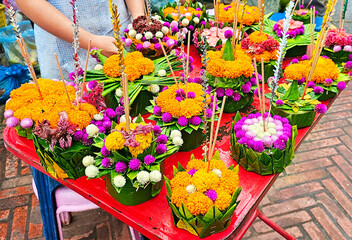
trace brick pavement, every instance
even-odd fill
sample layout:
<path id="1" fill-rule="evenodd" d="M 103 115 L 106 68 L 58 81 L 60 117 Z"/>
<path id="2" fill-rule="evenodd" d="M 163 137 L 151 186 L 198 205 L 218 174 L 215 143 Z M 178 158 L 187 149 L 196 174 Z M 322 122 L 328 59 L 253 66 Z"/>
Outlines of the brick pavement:
<path id="1" fill-rule="evenodd" d="M 352 89 L 347 89 L 341 95 L 302 145 L 291 165 L 278 179 L 260 205 L 261 211 L 298 239 L 352 239 Z M 38 205 L 38 201 L 32 191 L 30 170 L 27 165 L 9 154 L 4 148 L 1 135 L 0 143 L 0 240 L 5 239 L 44 239 L 41 224 L 40 210 Z M 96 239 L 100 240 L 111 239 L 129 239 L 128 227 L 102 210 L 93 210 L 73 214 L 73 222 L 68 226 L 63 227 L 65 239 L 79 240 L 88 239 Z M 271 239 L 283 239 L 261 221 L 256 221 L 246 234 L 245 239 L 250 240 Z"/>

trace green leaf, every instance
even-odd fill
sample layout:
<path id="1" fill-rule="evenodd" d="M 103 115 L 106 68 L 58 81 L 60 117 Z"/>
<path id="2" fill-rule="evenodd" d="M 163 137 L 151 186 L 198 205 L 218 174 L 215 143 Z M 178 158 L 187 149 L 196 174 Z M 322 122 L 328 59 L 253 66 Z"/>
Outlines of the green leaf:
<path id="1" fill-rule="evenodd" d="M 225 44 L 223 53 L 222 58 L 223 59 L 227 61 L 233 61 L 234 59 L 233 50 L 231 42 L 230 38 L 229 40 L 228 38 Z"/>
<path id="2" fill-rule="evenodd" d="M 241 117 L 242 119 L 240 112 L 238 111 L 235 116 L 234 120 L 235 124 L 239 121 L 240 121 Z M 233 129 L 232 127 L 231 129 Z"/>
<path id="3" fill-rule="evenodd" d="M 295 101 L 299 99 L 298 82 L 296 81 L 292 81 L 292 83 L 290 87 L 287 91 L 283 97 L 283 100 L 290 100 Z"/>
<path id="4" fill-rule="evenodd" d="M 165 183 L 169 198 L 170 197 L 172 196 L 171 186 L 170 185 L 170 181 L 165 175 L 164 177 Z"/>
<path id="5" fill-rule="evenodd" d="M 136 178 L 139 171 L 131 171 L 127 173 L 127 177 L 132 181 Z"/>

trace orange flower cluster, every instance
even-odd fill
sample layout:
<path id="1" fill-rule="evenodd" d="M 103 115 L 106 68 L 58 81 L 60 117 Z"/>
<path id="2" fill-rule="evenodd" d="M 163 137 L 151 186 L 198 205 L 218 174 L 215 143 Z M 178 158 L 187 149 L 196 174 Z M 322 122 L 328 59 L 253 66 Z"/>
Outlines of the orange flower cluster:
<path id="1" fill-rule="evenodd" d="M 260 43 L 265 41 L 268 40 L 268 35 L 264 33 L 264 34 L 259 31 L 256 31 L 254 32 L 248 36 L 251 43 Z"/>
<path id="2" fill-rule="evenodd" d="M 275 50 L 271 52 L 267 51 L 262 52 L 264 53 L 259 54 L 255 54 L 250 52 L 246 52 L 248 56 L 252 59 L 255 58 L 257 62 L 260 62 L 262 58 L 264 62 L 267 62 L 273 60 L 277 60 L 277 50 Z"/>
<path id="3" fill-rule="evenodd" d="M 335 80 L 338 78 L 339 74 L 339 70 L 335 64 L 331 59 L 328 59 L 323 57 L 319 57 L 318 62 L 313 74 L 311 82 L 312 81 L 313 81 L 317 83 L 324 83 L 325 79 L 330 79 Z M 305 60 L 303 61 L 299 61 L 301 62 L 295 64 L 291 64 L 285 69 L 284 74 L 285 78 L 293 80 L 299 80 L 303 78 L 307 78 L 309 73 L 311 64 L 311 60 Z"/>
<path id="4" fill-rule="evenodd" d="M 124 71 L 127 75 L 129 81 L 133 81 L 139 78 L 143 75 L 147 75 L 154 71 L 155 67 L 153 61 L 147 58 L 145 58 L 141 52 L 136 51 L 127 54 L 125 58 L 125 69 Z M 106 75 L 113 78 L 120 77 L 121 75 L 119 63 L 120 60 L 118 55 L 111 55 L 105 62 L 103 68 L 105 76 Z"/>
<path id="5" fill-rule="evenodd" d="M 173 85 L 159 94 L 159 95 L 156 99 L 157 106 L 159 106 L 162 110 L 162 112 L 166 112 L 170 113 L 174 117 L 178 117 L 185 116 L 186 118 L 190 118 L 193 116 L 197 116 L 202 113 L 204 109 L 204 105 L 203 100 L 204 100 L 202 88 L 201 84 L 193 83 L 187 83 L 187 85 L 183 84 L 182 82 L 177 85 Z M 195 92 L 195 98 L 186 98 L 181 101 L 176 100 L 176 90 L 178 90 L 178 86 L 186 92 Z M 210 96 L 208 99 L 208 103 L 210 103 Z"/>
<path id="6" fill-rule="evenodd" d="M 210 75 L 217 77 L 224 77 L 230 79 L 235 79 L 239 77 L 244 76 L 247 78 L 251 76 L 254 72 L 254 68 L 252 64 L 251 58 L 244 53 L 244 52 L 237 48 L 235 55 L 235 61 L 227 61 L 222 59 L 223 51 L 209 51 L 208 54 L 209 59 L 207 67 L 207 71 L 208 71 Z"/>
<path id="7" fill-rule="evenodd" d="M 42 100 L 34 84 L 28 83 L 21 85 L 21 87 L 12 91 L 10 95 L 11 99 L 6 104 L 5 110 L 10 109 L 14 111 L 14 116 L 21 120 L 24 118 L 29 118 L 37 123 L 44 120 L 48 120 L 52 128 L 56 128 L 59 118 L 59 113 L 63 111 L 67 113 L 71 124 L 76 125 L 80 129 L 85 128 L 90 122 L 94 115 L 98 113 L 95 107 L 87 103 L 82 103 L 79 109 L 68 101 L 63 85 L 62 81 L 55 81 L 48 79 L 38 79 L 39 85 L 43 98 Z M 71 86 L 66 86 L 71 100 L 75 100 L 75 89 Z"/>
<path id="8" fill-rule="evenodd" d="M 239 185 L 239 178 L 236 172 L 228 169 L 223 161 L 212 159 L 210 162 L 209 172 L 206 171 L 208 163 L 206 163 L 198 159 L 192 159 L 187 165 L 186 171 L 177 173 L 175 177 L 170 182 L 172 193 L 171 199 L 172 203 L 179 207 L 180 207 L 183 202 L 193 215 L 205 214 L 214 204 L 219 210 L 226 210 L 231 203 L 232 195 L 236 190 Z M 206 195 L 206 190 L 214 190 L 216 193 L 216 197 L 215 201 Z M 188 171 L 197 171 L 191 176 Z"/>
<path id="9" fill-rule="evenodd" d="M 258 12 L 259 12 L 258 8 L 255 6 L 250 6 L 246 5 L 244 11 L 243 20 L 243 24 L 247 26 L 249 26 L 255 23 L 259 23 L 259 16 Z M 229 5 L 220 4 L 219 19 L 220 22 L 226 23 L 233 23 L 234 19 L 234 5 L 233 3 Z M 243 5 L 240 5 L 237 18 L 238 19 L 238 23 L 240 23 L 242 15 L 243 7 Z"/>
<path id="10" fill-rule="evenodd" d="M 186 18 L 189 20 L 193 19 L 192 18 L 192 15 L 196 15 L 198 14 L 202 15 L 203 12 L 201 11 L 196 11 L 195 8 L 191 7 L 180 6 L 180 14 L 182 15 L 186 15 L 186 13 L 190 13 L 191 14 L 187 14 Z M 171 7 L 167 7 L 163 9 L 164 17 L 166 17 L 169 13 L 173 18 L 174 20 L 178 21 L 178 9 L 176 6 L 175 8 Z"/>

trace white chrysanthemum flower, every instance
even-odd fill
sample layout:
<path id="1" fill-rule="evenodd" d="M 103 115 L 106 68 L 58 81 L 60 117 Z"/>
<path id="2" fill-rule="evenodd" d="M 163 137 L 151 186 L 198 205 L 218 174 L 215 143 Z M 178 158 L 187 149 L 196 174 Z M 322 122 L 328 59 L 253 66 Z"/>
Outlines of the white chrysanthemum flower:
<path id="1" fill-rule="evenodd" d="M 163 38 L 164 34 L 160 31 L 156 32 L 155 36 L 157 37 L 155 38 Z"/>
<path id="2" fill-rule="evenodd" d="M 156 15 L 152 18 L 159 20 L 161 20 L 161 16 L 157 15 Z"/>
<path id="3" fill-rule="evenodd" d="M 85 156 L 82 160 L 83 165 L 86 167 L 90 166 L 90 165 L 94 164 L 95 161 L 93 156 L 87 155 L 89 156 Z"/>
<path id="4" fill-rule="evenodd" d="M 128 24 L 127 29 L 132 30 L 133 28 L 132 24 Z"/>
<path id="5" fill-rule="evenodd" d="M 120 118 L 120 123 L 122 123 L 126 122 L 126 118 L 125 115 L 122 115 Z M 129 115 L 129 117 L 131 123 L 131 118 Z"/>
<path id="6" fill-rule="evenodd" d="M 150 176 L 148 172 L 146 171 L 140 171 L 137 175 L 137 180 L 140 184 L 144 185 L 149 182 L 150 178 Z"/>
<path id="7" fill-rule="evenodd" d="M 152 182 L 160 182 L 162 178 L 162 176 L 161 172 L 157 170 L 152 170 L 154 171 L 151 171 L 149 175 L 151 183 Z"/>
<path id="8" fill-rule="evenodd" d="M 126 179 L 121 175 L 117 175 L 119 176 L 115 176 L 113 179 L 113 183 L 116 187 L 120 188 L 125 186 L 126 182 Z"/>
<path id="9" fill-rule="evenodd" d="M 164 35 L 165 33 L 165 35 L 169 33 L 169 28 L 165 26 L 163 26 L 161 30 Z"/>
<path id="10" fill-rule="evenodd" d="M 160 92 L 160 87 L 159 86 L 155 84 L 151 84 L 150 87 L 150 91 L 154 94 L 156 94 Z"/>
<path id="11" fill-rule="evenodd" d="M 186 191 L 190 194 L 197 192 L 196 191 L 196 190 L 195 186 L 191 184 L 192 185 L 188 185 L 186 188 Z"/>
<path id="12" fill-rule="evenodd" d="M 99 171 L 99 170 L 96 166 L 92 165 L 88 165 L 90 166 L 86 167 L 85 171 L 85 175 L 90 178 L 94 178 L 98 175 Z"/>
<path id="13" fill-rule="evenodd" d="M 222 171 L 218 169 L 213 169 L 212 172 L 215 173 L 220 179 L 222 176 Z"/>
<path id="14" fill-rule="evenodd" d="M 99 121 L 101 121 L 103 119 L 103 115 L 99 113 L 100 114 L 95 114 L 94 116 L 94 120 Z"/>
<path id="15" fill-rule="evenodd" d="M 136 122 L 138 118 L 139 117 L 135 117 L 132 122 L 135 123 L 136 123 Z M 144 118 L 141 116 L 143 122 L 145 122 Z"/>
<path id="16" fill-rule="evenodd" d="M 199 19 L 198 17 L 194 17 L 193 20 L 194 23 L 198 24 L 200 20 Z"/>
<path id="17" fill-rule="evenodd" d="M 181 138 L 182 137 L 182 133 L 178 130 L 172 130 L 170 136 L 171 139 L 175 139 L 173 138 L 177 137 Z"/>
<path id="18" fill-rule="evenodd" d="M 161 77 L 167 76 L 166 75 L 166 71 L 163 69 L 162 69 L 158 71 L 158 75 Z"/>
<path id="19" fill-rule="evenodd" d="M 174 138 L 173 139 L 173 144 L 177 146 L 182 146 L 183 144 L 184 143 L 182 138 L 180 137 L 176 137 Z"/>
<path id="20" fill-rule="evenodd" d="M 186 27 L 187 26 L 189 25 L 189 20 L 186 18 L 185 17 L 182 21 L 182 26 Z"/>
<path id="21" fill-rule="evenodd" d="M 119 88 L 115 90 L 115 93 L 117 97 L 122 97 L 123 96 L 123 92 L 121 88 Z"/>
<path id="22" fill-rule="evenodd" d="M 102 64 L 98 64 L 94 66 L 94 70 L 98 70 L 96 71 L 101 70 L 103 69 L 103 65 Z"/>
<path id="23" fill-rule="evenodd" d="M 133 38 L 136 37 L 137 33 L 136 30 L 132 29 L 128 32 L 128 35 Z"/>
<path id="24" fill-rule="evenodd" d="M 94 136 L 99 132 L 99 128 L 95 125 L 94 124 L 90 124 L 86 127 L 86 131 L 89 137 L 93 137 Z"/>
<path id="25" fill-rule="evenodd" d="M 138 34 L 137 33 L 135 37 L 136 39 L 137 40 L 141 40 L 143 36 L 143 35 L 139 33 Z"/>
<path id="26" fill-rule="evenodd" d="M 153 33 L 148 31 L 148 32 L 145 33 L 145 38 L 148 40 L 153 38 Z"/>

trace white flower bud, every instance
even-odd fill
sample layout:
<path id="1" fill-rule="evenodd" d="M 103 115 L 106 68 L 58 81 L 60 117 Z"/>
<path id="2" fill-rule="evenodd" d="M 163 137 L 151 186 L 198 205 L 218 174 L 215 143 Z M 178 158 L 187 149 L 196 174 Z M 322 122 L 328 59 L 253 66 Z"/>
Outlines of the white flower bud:
<path id="1" fill-rule="evenodd" d="M 174 139 L 173 137 L 173 144 L 177 146 L 182 146 L 183 144 L 183 139 L 179 137 L 175 137 Z"/>
<path id="2" fill-rule="evenodd" d="M 198 24 L 200 20 L 199 19 L 198 17 L 194 17 L 193 20 L 194 23 Z"/>
<path id="3" fill-rule="evenodd" d="M 158 85 L 154 84 L 153 84 L 151 85 L 150 86 L 150 91 L 154 94 L 156 94 L 160 92 L 160 87 Z"/>
<path id="4" fill-rule="evenodd" d="M 146 171 L 140 171 L 137 175 L 137 180 L 140 184 L 144 185 L 149 182 L 150 178 L 150 176 L 148 172 Z"/>
<path id="5" fill-rule="evenodd" d="M 158 31 L 158 33 L 157 31 L 155 35 L 156 37 L 157 38 L 163 38 L 164 34 L 162 32 Z"/>
<path id="6" fill-rule="evenodd" d="M 82 160 L 83 165 L 86 167 L 87 167 L 95 163 L 94 157 L 89 155 L 87 156 L 85 156 Z"/>
<path id="7" fill-rule="evenodd" d="M 119 89 L 116 89 L 115 93 L 117 97 L 122 97 L 123 95 L 123 90 L 122 92 L 121 88 L 117 88 Z"/>
<path id="8" fill-rule="evenodd" d="M 143 35 L 139 33 L 135 35 L 135 39 L 137 40 L 141 40 L 143 36 L 141 36 Z"/>
<path id="9" fill-rule="evenodd" d="M 154 170 L 150 172 L 150 181 L 153 182 L 160 182 L 162 178 L 162 175 L 160 171 Z"/>
<path id="10" fill-rule="evenodd" d="M 99 71 L 97 70 L 102 70 L 103 69 L 103 65 L 99 64 L 98 64 L 94 66 L 94 70 Z"/>
<path id="11" fill-rule="evenodd" d="M 126 118 L 125 115 L 122 115 L 120 118 L 120 123 L 122 123 L 126 122 Z M 129 115 L 129 117 L 131 123 L 131 118 Z"/>
<path id="12" fill-rule="evenodd" d="M 189 25 L 189 20 L 186 18 L 185 17 L 182 21 L 182 26 L 186 27 L 187 26 Z"/>
<path id="13" fill-rule="evenodd" d="M 178 130 L 173 130 L 172 132 L 171 130 L 170 138 L 172 139 L 176 137 L 180 137 L 181 138 L 182 137 L 182 133 Z"/>
<path id="14" fill-rule="evenodd" d="M 134 29 L 131 29 L 128 33 L 129 36 L 133 38 L 136 37 L 137 33 Z"/>
<path id="15" fill-rule="evenodd" d="M 99 121 L 103 120 L 103 115 L 101 114 L 95 114 L 94 116 L 94 120 Z"/>
<path id="16" fill-rule="evenodd" d="M 119 176 L 116 176 L 113 178 L 113 182 L 115 186 L 119 188 L 124 187 L 126 183 L 126 179 L 121 175 L 117 175 Z"/>
<path id="17" fill-rule="evenodd" d="M 169 28 L 165 26 L 163 26 L 161 30 L 164 35 L 165 33 L 165 35 L 169 33 Z"/>
<path id="18" fill-rule="evenodd" d="M 158 75 L 161 77 L 165 77 L 166 75 L 166 71 L 163 69 L 162 69 L 158 71 Z"/>
<path id="19" fill-rule="evenodd" d="M 86 127 L 86 131 L 89 137 L 93 137 L 94 136 L 99 132 L 99 128 L 95 125 L 94 124 L 90 124 Z"/>
<path id="20" fill-rule="evenodd" d="M 152 32 L 149 32 L 149 31 L 145 33 L 145 38 L 148 40 L 153 38 L 153 36 Z"/>
<path id="21" fill-rule="evenodd" d="M 187 193 L 191 194 L 196 192 L 196 190 L 195 186 L 191 184 L 192 185 L 188 185 L 186 188 Z"/>
<path id="22" fill-rule="evenodd" d="M 99 171 L 99 170 L 96 166 L 92 165 L 89 165 L 85 170 L 85 175 L 90 178 L 94 178 L 98 175 Z"/>

